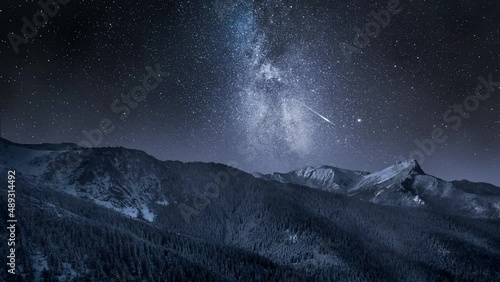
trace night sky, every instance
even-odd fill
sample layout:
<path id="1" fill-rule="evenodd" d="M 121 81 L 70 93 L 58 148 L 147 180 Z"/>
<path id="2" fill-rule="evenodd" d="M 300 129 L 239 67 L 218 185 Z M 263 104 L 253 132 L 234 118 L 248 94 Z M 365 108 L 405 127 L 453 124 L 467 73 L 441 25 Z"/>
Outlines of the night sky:
<path id="1" fill-rule="evenodd" d="M 308 165 L 330 165 L 352 169 L 372 171 L 381 169 L 403 158 L 417 158 L 426 172 L 447 180 L 462 179 L 500 184 L 500 16 L 500 2 L 491 0 L 402 1 L 344 1 L 322 0 L 294 1 L 247 1 L 227 0 L 205 1 L 97 1 L 71 0 L 60 7 L 59 11 L 26 42 L 22 42 L 23 16 L 33 23 L 33 15 L 42 8 L 35 2 L 2 0 L 0 6 L 0 49 L 1 135 L 14 142 L 29 143 L 90 142 L 82 131 L 95 132 L 103 119 L 109 131 L 94 146 L 121 146 L 143 150 L 159 159 L 229 163 L 250 172 L 287 171 Z M 152 89 L 142 93 L 143 77 L 151 72 L 158 73 L 146 81 Z M 426 143 L 426 150 L 416 145 L 434 136 L 439 142 Z M 477 77 L 489 80 L 490 73 L 493 87 L 487 87 Z M 483 99 L 472 98 L 478 85 Z M 17 37 L 17 53 L 9 41 Z M 381 22 L 376 24 L 377 13 Z"/>

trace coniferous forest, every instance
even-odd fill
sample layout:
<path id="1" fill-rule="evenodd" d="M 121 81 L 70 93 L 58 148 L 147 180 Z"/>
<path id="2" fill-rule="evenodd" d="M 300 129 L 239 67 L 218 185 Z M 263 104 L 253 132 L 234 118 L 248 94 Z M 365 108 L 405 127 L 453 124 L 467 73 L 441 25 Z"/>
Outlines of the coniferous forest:
<path id="1" fill-rule="evenodd" d="M 433 207 L 410 207 L 367 202 L 353 197 L 300 185 L 264 179 L 218 164 L 159 161 L 140 151 L 117 148 L 89 149 L 85 154 L 78 150 L 79 164 L 64 163 L 69 153 L 79 148 L 65 149 L 55 147 L 18 145 L 2 139 L 2 167 L 17 166 L 16 216 L 19 220 L 17 234 L 17 281 L 496 281 L 500 275 L 500 225 L 498 219 L 450 213 Z M 16 160 L 8 158 L 7 150 L 18 149 Z M 7 206 L 6 197 L 1 197 L 1 206 Z M 13 279 L 2 271 L 2 280 Z M 7 240 L 7 233 L 2 233 L 2 242 Z M 2 248 L 2 257 L 7 257 L 7 250 Z M 6 211 L 2 209 L 2 219 L 7 217 Z M 136 215 L 129 212 L 138 206 Z"/>

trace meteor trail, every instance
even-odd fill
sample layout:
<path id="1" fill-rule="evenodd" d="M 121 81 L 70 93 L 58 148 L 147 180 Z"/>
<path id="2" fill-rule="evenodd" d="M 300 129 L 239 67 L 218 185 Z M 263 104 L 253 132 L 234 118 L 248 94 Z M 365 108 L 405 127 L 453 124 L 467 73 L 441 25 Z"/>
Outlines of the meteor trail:
<path id="1" fill-rule="evenodd" d="M 324 120 L 332 125 L 336 126 L 335 125 L 334 123 L 333 123 L 328 119 L 314 110 L 303 103 L 296 99 L 292 99 L 294 100 L 312 112 L 320 117 Z"/>

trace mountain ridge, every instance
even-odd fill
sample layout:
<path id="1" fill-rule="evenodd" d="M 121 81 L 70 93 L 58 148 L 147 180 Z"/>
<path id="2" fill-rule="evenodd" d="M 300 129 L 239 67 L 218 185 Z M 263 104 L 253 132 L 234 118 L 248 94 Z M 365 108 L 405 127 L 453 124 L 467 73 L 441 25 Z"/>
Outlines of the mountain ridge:
<path id="1" fill-rule="evenodd" d="M 437 210 L 468 216 L 489 217 L 500 218 L 500 188 L 488 183 L 477 183 L 469 181 L 446 181 L 431 175 L 426 174 L 416 160 L 408 160 L 399 162 L 382 170 L 370 173 L 366 172 L 352 171 L 331 166 L 307 167 L 286 173 L 275 173 L 255 176 L 268 180 L 302 185 L 312 188 L 348 196 L 369 202 L 385 205 L 417 207 L 424 206 L 429 206 Z"/>
<path id="2" fill-rule="evenodd" d="M 155 217 L 152 205 L 168 205 L 171 201 L 164 187 L 169 179 L 184 178 L 174 171 L 181 171 L 186 165 L 217 166 L 232 168 L 223 164 L 195 162 L 187 163 L 176 161 L 161 161 L 143 151 L 118 147 L 85 148 L 64 144 L 19 144 L 0 138 L 0 165 L 5 165 L 9 162 L 41 186 L 50 186 L 70 194 L 93 199 L 96 203 L 119 211 L 132 217 L 141 217 L 153 222 Z M 400 162 L 379 171 L 371 172 L 356 171 L 323 165 L 315 168 L 309 166 L 286 173 L 261 174 L 257 172 L 251 175 L 256 178 L 288 184 L 294 184 L 355 198 L 364 201 L 384 205 L 431 208 L 442 212 L 475 217 L 500 217 L 500 188 L 490 184 L 461 181 L 448 182 L 425 173 L 415 159 Z M 207 184 L 211 181 L 207 176 Z"/>
<path id="3" fill-rule="evenodd" d="M 497 216 L 476 216 L 470 211 L 455 208 L 439 209 L 442 199 L 437 195 L 422 194 L 430 180 L 409 163 L 390 168 L 383 173 L 354 172 L 323 166 L 318 172 L 308 167 L 295 175 L 298 181 L 306 180 L 315 185 L 335 184 L 336 189 L 324 190 L 303 185 L 264 179 L 222 164 L 194 162 L 161 161 L 141 151 L 118 148 L 71 149 L 60 151 L 43 150 L 0 144 L 0 168 L 16 169 L 16 204 L 20 207 L 16 216 L 23 221 L 19 273 L 24 280 L 71 281 L 144 281 L 163 281 L 166 277 L 173 281 L 383 281 L 406 281 L 409 276 L 416 281 L 433 281 L 445 277 L 467 281 L 493 281 L 500 273 L 500 233 Z M 382 186 L 389 195 L 395 195 L 394 204 L 410 190 L 425 196 L 426 205 L 417 208 L 404 205 L 387 205 L 381 202 L 369 202 L 371 193 L 379 191 Z M 449 183 L 433 178 L 438 189 L 449 189 Z M 83 151 L 79 158 L 69 158 L 68 154 Z M 0 204 L 7 205 L 5 198 L 0 198 Z M 0 255 L 7 255 L 3 248 Z M 190 211 L 187 217 L 182 211 Z"/>

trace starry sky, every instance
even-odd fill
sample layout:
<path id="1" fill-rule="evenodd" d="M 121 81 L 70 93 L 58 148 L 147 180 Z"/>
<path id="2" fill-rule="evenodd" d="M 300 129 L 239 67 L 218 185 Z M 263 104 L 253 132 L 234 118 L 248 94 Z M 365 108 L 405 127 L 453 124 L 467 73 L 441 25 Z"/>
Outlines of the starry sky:
<path id="1" fill-rule="evenodd" d="M 378 170 L 406 158 L 417 158 L 426 172 L 447 180 L 464 179 L 500 184 L 500 89 L 483 86 L 481 92 L 492 94 L 484 100 L 468 99 L 480 83 L 479 76 L 494 83 L 500 80 L 500 2 L 491 0 L 399 0 L 382 1 L 286 0 L 145 1 L 73 0 L 60 6 L 56 15 L 49 17 L 26 42 L 21 42 L 24 16 L 32 24 L 35 13 L 41 9 L 36 1 L 2 0 L 0 6 L 0 116 L 2 137 L 21 143 L 89 142 L 89 138 L 81 131 L 94 132 L 106 119 L 108 131 L 95 146 L 120 146 L 139 149 L 163 160 L 219 162 L 233 165 L 250 172 L 287 171 L 305 166 L 331 165 L 351 169 L 370 171 Z M 156 74 L 147 81 L 154 87 L 146 92 L 134 91 L 143 87 L 143 77 L 152 71 Z M 435 134 L 440 131 L 439 142 L 428 143 Z M 10 41 L 17 37 L 17 52 Z"/>

